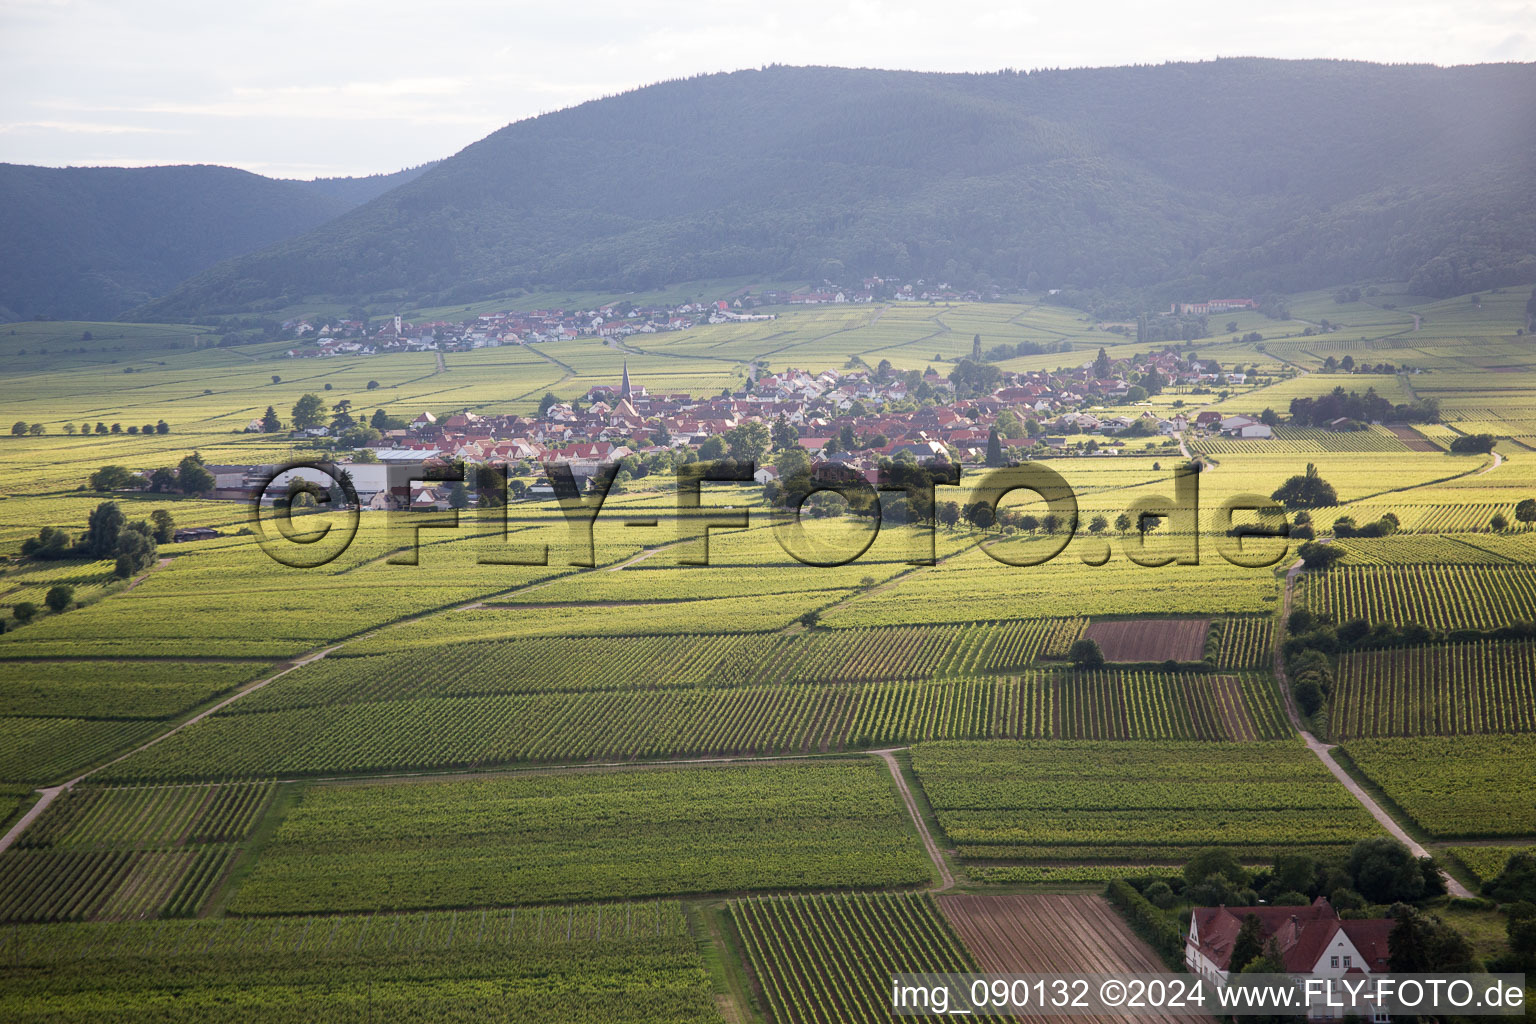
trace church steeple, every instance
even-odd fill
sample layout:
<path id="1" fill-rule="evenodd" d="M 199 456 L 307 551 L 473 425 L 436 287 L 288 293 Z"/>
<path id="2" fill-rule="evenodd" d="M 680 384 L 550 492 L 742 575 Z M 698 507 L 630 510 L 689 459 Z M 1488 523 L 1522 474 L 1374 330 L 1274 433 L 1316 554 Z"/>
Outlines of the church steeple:
<path id="1" fill-rule="evenodd" d="M 631 385 L 626 358 L 624 361 L 621 381 L 620 394 L 621 399 L 627 400 L 632 397 L 631 390 Z"/>

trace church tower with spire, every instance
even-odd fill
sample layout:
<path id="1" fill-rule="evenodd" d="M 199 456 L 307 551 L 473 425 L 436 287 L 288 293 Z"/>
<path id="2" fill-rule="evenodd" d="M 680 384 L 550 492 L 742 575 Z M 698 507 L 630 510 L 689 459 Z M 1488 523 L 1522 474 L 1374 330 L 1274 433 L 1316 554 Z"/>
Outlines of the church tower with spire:
<path id="1" fill-rule="evenodd" d="M 632 396 L 631 384 L 627 364 L 627 359 L 624 360 L 620 390 L 620 396 L 622 400 L 629 400 Z"/>

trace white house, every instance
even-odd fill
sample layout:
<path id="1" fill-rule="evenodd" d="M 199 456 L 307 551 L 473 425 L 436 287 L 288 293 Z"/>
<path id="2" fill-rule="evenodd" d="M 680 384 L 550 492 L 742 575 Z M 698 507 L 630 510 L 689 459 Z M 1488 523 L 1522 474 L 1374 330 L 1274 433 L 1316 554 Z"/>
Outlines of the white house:
<path id="1" fill-rule="evenodd" d="M 1221 984 L 1227 980 L 1234 945 L 1248 915 L 1258 918 L 1263 945 L 1276 944 L 1288 974 L 1331 978 L 1388 972 L 1389 968 L 1388 940 L 1395 923 L 1389 919 L 1342 920 L 1327 899 L 1321 896 L 1309 906 L 1282 906 L 1194 908 L 1185 947 L 1185 964 L 1191 972 Z M 1373 1019 L 1387 1020 L 1383 1014 Z"/>

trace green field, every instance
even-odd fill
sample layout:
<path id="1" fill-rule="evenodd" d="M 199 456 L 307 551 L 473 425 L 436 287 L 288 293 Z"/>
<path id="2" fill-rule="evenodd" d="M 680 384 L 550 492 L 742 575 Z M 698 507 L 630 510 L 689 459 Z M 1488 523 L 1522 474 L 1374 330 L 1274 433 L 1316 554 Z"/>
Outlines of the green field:
<path id="1" fill-rule="evenodd" d="M 479 781 L 406 782 L 310 787 L 286 818 L 230 907 L 240 914 L 421 909 L 663 896 L 682 893 L 809 888 L 867 888 L 926 884 L 932 871 L 899 806 L 884 766 L 868 760 L 724 768 L 671 768 L 648 771 L 515 776 Z"/>
<path id="2" fill-rule="evenodd" d="M 397 565 L 417 518 L 365 512 L 352 546 L 320 569 L 290 569 L 262 552 L 243 502 L 87 489 L 90 473 L 110 464 L 149 473 L 196 451 L 210 464 L 277 463 L 332 454 L 282 435 L 243 432 L 270 404 L 282 419 L 304 393 L 398 416 L 536 412 L 546 391 L 569 401 L 628 373 L 653 392 L 741 389 L 750 366 L 844 372 L 860 363 L 947 374 L 973 347 L 1035 342 L 1052 351 L 1006 359 L 1002 371 L 1050 371 L 1149 351 L 1092 314 L 1023 295 L 1004 302 L 780 307 L 777 320 L 469 351 L 286 359 L 287 342 L 222 346 L 207 327 L 30 322 L 0 328 L 10 419 L 43 429 L 0 438 L 0 815 L 11 822 L 42 788 L 75 779 L 0 857 L 0 1017 L 7 1021 L 545 1020 L 757 1024 L 886 1018 L 878 1000 L 836 1001 L 836 984 L 869 995 L 898 967 L 965 970 L 976 961 L 925 891 L 943 881 L 918 832 L 924 821 L 960 888 L 984 894 L 1072 890 L 1179 868 L 1198 850 L 1219 845 L 1256 868 L 1289 851 L 1336 858 L 1381 827 L 1295 735 L 1275 658 L 1290 636 L 1281 613 L 1298 542 L 1244 540 L 1270 564 L 1232 565 L 1220 504 L 1268 494 L 1313 464 L 1337 502 L 1311 511 L 1315 532 L 1396 515 L 1395 536 L 1334 539 L 1341 561 L 1294 579 L 1294 606 L 1345 621 L 1429 627 L 1427 645 L 1326 653 L 1333 691 L 1312 724 L 1393 815 L 1484 880 L 1536 832 L 1531 642 L 1445 635 L 1536 619 L 1536 534 L 1513 517 L 1536 492 L 1536 356 L 1521 329 L 1525 288 L 1431 301 L 1389 283 L 1346 303 L 1327 291 L 1288 297 L 1292 321 L 1246 312 L 1212 317 L 1213 335 L 1182 350 L 1249 368 L 1248 384 L 1168 388 L 1139 405 L 1091 407 L 1095 414 L 1289 414 L 1291 400 L 1371 388 L 1394 403 L 1437 398 L 1443 422 L 1345 432 L 1283 424 L 1272 440 L 1074 435 L 1042 462 L 1072 486 L 1081 529 L 1051 561 L 1018 566 L 1066 538 L 1040 529 L 937 528 L 931 565 L 912 564 L 928 539 L 888 514 L 870 548 L 850 564 L 820 569 L 794 560 L 758 486 L 705 485 L 704 513 L 749 512 L 750 527 L 709 533 L 709 566 L 684 564 L 700 533 L 666 477 L 626 479 L 593 525 L 590 569 L 552 501 L 462 512 L 458 527 L 421 530 L 417 565 Z M 157 562 L 126 580 L 109 560 L 21 558 L 21 544 L 47 525 L 78 535 L 108 498 L 132 521 L 161 510 L 222 537 L 159 546 Z M 1095 665 L 1073 646 L 1090 624 L 1211 620 L 1204 651 Z M 1114 523 L 1137 502 L 1172 496 L 1180 442 L 1204 457 L 1196 534 L 1167 525 L 1143 537 Z M 807 529 L 825 551 L 860 545 L 868 523 L 833 514 Z M 986 468 L 968 464 L 939 500 L 972 503 Z M 496 564 L 511 543 L 549 544 L 548 565 Z M 1498 456 L 1448 454 L 1455 438 L 1493 433 Z M 742 280 L 672 288 L 679 301 L 763 284 Z M 44 599 L 60 583 L 74 587 L 74 606 L 52 613 Z M 414 313 L 455 319 L 502 308 L 496 303 Z M 538 294 L 551 307 L 623 296 Z M 1043 515 L 1044 504 L 1021 490 L 1004 507 Z M 1343 357 L 1403 372 L 1328 370 Z M 883 758 L 888 752 L 911 790 L 915 818 Z M 1193 552 L 1198 564 L 1136 565 Z"/>
<path id="3" fill-rule="evenodd" d="M 1179 864 L 1204 847 L 1225 846 L 1244 860 L 1261 861 L 1287 849 L 1338 850 L 1377 832 L 1377 826 L 1304 747 L 1292 740 L 1244 745 L 1065 743 L 946 743 L 918 745 L 913 752 L 913 766 L 948 838 L 967 860 L 999 862 Z"/>

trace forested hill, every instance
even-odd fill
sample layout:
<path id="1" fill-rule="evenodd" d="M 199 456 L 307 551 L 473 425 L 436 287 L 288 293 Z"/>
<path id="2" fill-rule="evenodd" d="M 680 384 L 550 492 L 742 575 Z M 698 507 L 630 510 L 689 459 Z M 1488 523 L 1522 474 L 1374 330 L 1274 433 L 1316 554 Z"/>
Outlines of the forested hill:
<path id="1" fill-rule="evenodd" d="M 1375 277 L 1412 280 L 1415 292 L 1447 294 L 1536 279 L 1536 65 L 1388 66 L 1344 62 L 1235 59 L 1194 64 L 977 75 L 777 67 L 668 82 L 510 125 L 318 230 L 212 269 L 135 314 L 158 319 L 271 307 L 307 297 L 381 298 L 427 305 L 486 297 L 533 284 L 627 289 L 725 275 L 885 274 L 945 279 L 956 285 L 1014 284 L 1077 288 L 1150 287 L 1179 298 L 1285 291 Z"/>
<path id="2" fill-rule="evenodd" d="M 419 169 L 362 178 L 335 178 L 304 182 L 275 180 L 236 169 L 216 166 L 172 166 L 145 168 L 47 168 L 0 163 L 0 321 L 45 316 L 76 319 L 109 319 L 168 290 L 184 279 L 223 260 L 307 231 L 415 176 Z"/>

